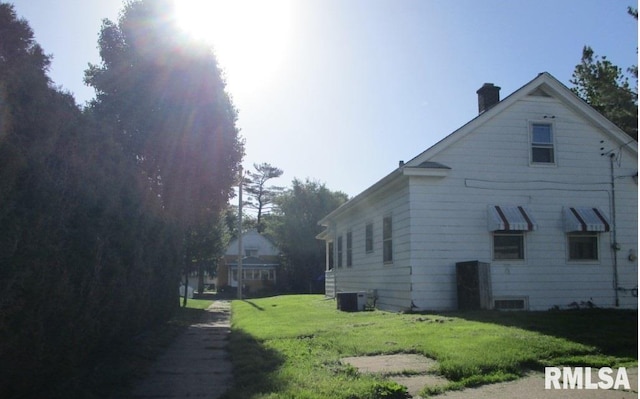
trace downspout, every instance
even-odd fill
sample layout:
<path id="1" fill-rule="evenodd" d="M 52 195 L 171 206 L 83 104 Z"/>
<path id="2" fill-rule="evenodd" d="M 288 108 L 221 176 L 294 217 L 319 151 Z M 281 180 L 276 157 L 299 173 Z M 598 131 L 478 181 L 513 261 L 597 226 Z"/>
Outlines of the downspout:
<path id="1" fill-rule="evenodd" d="M 616 212 L 615 189 L 614 164 L 615 153 L 611 153 L 609 156 L 610 160 L 611 188 L 612 196 L 611 195 L 612 203 L 612 242 L 611 246 L 613 253 L 613 283 L 615 298 L 615 306 L 619 307 L 618 278 L 618 266 L 617 253 L 620 248 L 617 242 L 616 221 Z"/>

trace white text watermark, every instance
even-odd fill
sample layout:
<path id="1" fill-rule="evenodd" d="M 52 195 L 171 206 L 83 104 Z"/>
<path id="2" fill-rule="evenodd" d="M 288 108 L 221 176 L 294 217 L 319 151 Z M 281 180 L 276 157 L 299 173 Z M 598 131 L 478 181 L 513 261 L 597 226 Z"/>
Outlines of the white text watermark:
<path id="1" fill-rule="evenodd" d="M 631 390 L 628 376 L 625 367 L 621 367 L 615 370 L 609 367 L 598 368 L 584 367 L 545 367 L 545 389 L 622 389 Z"/>

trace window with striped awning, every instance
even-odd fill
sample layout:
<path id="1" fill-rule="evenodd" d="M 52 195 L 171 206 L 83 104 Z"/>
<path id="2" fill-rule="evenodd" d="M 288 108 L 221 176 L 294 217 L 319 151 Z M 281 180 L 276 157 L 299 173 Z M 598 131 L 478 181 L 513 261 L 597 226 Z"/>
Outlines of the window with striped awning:
<path id="1" fill-rule="evenodd" d="M 530 211 L 526 207 L 520 206 L 489 205 L 488 210 L 488 225 L 489 231 L 530 231 L 537 230 L 538 226 Z"/>
<path id="2" fill-rule="evenodd" d="M 599 208 L 593 207 L 564 207 L 564 224 L 565 232 L 608 232 L 611 228 L 610 224 L 606 216 Z"/>

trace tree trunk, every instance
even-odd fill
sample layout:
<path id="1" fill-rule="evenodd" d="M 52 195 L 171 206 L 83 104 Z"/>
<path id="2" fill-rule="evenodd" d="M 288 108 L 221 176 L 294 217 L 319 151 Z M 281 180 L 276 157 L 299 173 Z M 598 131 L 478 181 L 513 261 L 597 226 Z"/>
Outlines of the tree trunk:
<path id="1" fill-rule="evenodd" d="M 204 292 L 204 269 L 203 264 L 202 262 L 198 262 L 198 292 L 201 296 Z"/>

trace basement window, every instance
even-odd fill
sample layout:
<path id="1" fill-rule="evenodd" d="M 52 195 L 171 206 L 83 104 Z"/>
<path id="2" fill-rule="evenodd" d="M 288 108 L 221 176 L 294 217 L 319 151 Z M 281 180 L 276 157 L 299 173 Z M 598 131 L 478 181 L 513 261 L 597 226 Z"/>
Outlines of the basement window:
<path id="1" fill-rule="evenodd" d="M 526 298 L 502 298 L 500 299 L 494 299 L 494 310 L 526 310 L 528 307 Z"/>

